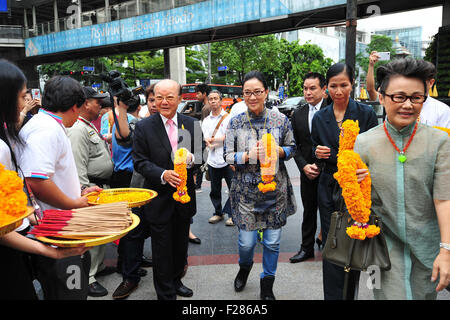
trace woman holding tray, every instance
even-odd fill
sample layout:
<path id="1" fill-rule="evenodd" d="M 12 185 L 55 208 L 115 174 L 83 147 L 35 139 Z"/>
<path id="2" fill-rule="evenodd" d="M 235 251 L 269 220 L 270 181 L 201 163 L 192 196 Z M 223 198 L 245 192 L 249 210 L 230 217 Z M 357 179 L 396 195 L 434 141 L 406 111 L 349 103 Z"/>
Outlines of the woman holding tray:
<path id="1" fill-rule="evenodd" d="M 423 104 L 427 98 L 426 81 L 428 75 L 426 61 L 408 58 L 395 60 L 377 69 L 377 81 L 379 85 L 379 99 L 386 111 L 387 118 L 384 124 L 357 136 L 354 150 L 367 165 L 371 174 L 372 188 L 372 211 L 382 218 L 384 234 L 387 242 L 392 268 L 388 271 L 381 271 L 380 288 L 373 291 L 375 299 L 403 300 L 410 299 L 436 299 L 437 292 L 447 287 L 450 280 L 450 140 L 446 132 L 434 128 L 420 123 L 419 118 Z M 364 169 L 357 172 L 358 181 L 363 181 L 366 173 Z"/>
<path id="2" fill-rule="evenodd" d="M 2 285 L 2 290 L 0 290 L 0 300 L 11 300 L 15 299 L 32 300 L 37 298 L 33 285 L 27 253 L 41 255 L 55 259 L 59 259 L 72 256 L 82 255 L 87 249 L 83 247 L 73 248 L 54 248 L 25 237 L 29 224 L 26 220 L 25 228 L 19 232 L 14 231 L 0 237 L 0 282 Z M 5 60 L 0 60 L 0 96 L 2 100 L 2 104 L 0 108 L 0 163 L 5 166 L 6 170 L 18 171 L 17 160 L 17 154 L 14 153 L 14 146 L 21 143 L 18 133 L 18 127 L 19 111 L 25 102 L 26 88 L 26 78 L 20 69 L 11 63 Z"/>

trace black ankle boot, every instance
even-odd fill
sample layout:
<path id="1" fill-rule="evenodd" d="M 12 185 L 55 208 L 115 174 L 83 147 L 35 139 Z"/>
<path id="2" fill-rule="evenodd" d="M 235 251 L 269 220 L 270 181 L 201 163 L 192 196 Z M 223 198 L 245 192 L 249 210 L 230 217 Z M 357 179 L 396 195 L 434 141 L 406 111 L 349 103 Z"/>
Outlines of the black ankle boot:
<path id="1" fill-rule="evenodd" d="M 261 300 L 276 300 L 272 290 L 275 277 L 273 276 L 267 276 L 265 277 L 260 279 L 260 283 L 261 291 L 260 296 Z"/>
<path id="2" fill-rule="evenodd" d="M 248 277 L 249 274 L 252 268 L 253 263 L 250 265 L 244 265 L 240 264 L 240 269 L 235 279 L 234 284 L 234 288 L 236 292 L 238 292 L 242 291 L 245 287 Z"/>

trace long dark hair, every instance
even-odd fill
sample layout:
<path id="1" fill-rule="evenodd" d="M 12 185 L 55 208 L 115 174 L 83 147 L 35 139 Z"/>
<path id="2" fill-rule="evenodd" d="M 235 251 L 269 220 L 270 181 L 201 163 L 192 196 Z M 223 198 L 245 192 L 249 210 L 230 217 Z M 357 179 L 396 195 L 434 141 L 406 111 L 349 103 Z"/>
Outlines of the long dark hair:
<path id="1" fill-rule="evenodd" d="M 6 143 L 10 149 L 12 160 L 17 169 L 17 161 L 11 146 L 9 139 L 20 142 L 19 133 L 19 129 L 17 125 L 19 116 L 18 107 L 18 100 L 19 94 L 26 84 L 26 78 L 22 71 L 17 66 L 6 60 L 0 58 L 0 95 L 2 102 L 0 108 L 0 139 Z"/>

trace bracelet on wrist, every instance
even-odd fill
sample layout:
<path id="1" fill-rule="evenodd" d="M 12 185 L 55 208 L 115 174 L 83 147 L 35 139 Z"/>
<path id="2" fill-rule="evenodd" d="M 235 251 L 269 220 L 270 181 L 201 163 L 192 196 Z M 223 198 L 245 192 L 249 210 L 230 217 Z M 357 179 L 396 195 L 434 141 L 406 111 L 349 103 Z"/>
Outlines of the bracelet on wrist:
<path id="1" fill-rule="evenodd" d="M 443 248 L 450 251 L 450 244 L 448 243 L 440 243 L 440 248 Z"/>

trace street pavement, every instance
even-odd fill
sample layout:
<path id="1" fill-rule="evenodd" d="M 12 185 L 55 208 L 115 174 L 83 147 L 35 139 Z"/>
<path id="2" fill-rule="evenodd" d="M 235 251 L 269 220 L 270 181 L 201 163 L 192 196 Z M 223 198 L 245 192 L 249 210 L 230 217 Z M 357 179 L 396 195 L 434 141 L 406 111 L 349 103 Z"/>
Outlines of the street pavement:
<path id="1" fill-rule="evenodd" d="M 261 257 L 262 253 L 262 245 L 258 243 L 255 252 L 255 262 L 249 277 L 247 285 L 242 292 L 235 292 L 233 285 L 234 279 L 239 269 L 238 262 L 238 248 L 237 244 L 238 232 L 237 227 L 225 226 L 225 219 L 216 224 L 209 224 L 208 220 L 214 210 L 209 198 L 210 186 L 209 181 L 203 181 L 202 192 L 197 194 L 197 213 L 191 226 L 192 232 L 201 239 L 201 245 L 189 243 L 188 271 L 182 282 L 194 291 L 193 297 L 189 298 L 177 297 L 181 300 L 258 300 L 260 287 L 259 282 L 259 275 L 262 271 Z M 300 182 L 300 174 L 293 159 L 287 162 L 288 170 L 295 193 L 297 205 L 297 213 L 289 217 L 286 225 L 282 230 L 279 261 L 273 290 L 277 300 L 323 300 L 322 263 L 321 253 L 316 246 L 315 258 L 299 263 L 293 264 L 288 261 L 299 249 L 301 238 L 302 207 L 299 188 Z M 139 286 L 128 298 L 128 300 L 156 300 L 157 298 L 153 283 L 152 268 L 147 268 L 148 274 L 141 279 Z M 96 298 L 89 297 L 89 300 L 112 300 L 112 294 L 122 280 L 121 274 L 114 274 L 96 278 L 109 292 L 107 296 Z M 367 273 L 362 272 L 360 282 L 358 300 L 373 300 L 373 295 L 368 285 L 370 279 Z M 111 242 L 107 247 L 105 265 L 115 266 L 117 259 L 117 246 Z M 145 242 L 144 255 L 151 258 L 150 238 Z M 445 290 L 438 294 L 438 300 L 450 300 L 450 293 Z M 227 198 L 226 186 L 224 182 L 223 194 L 223 204 Z M 321 223 L 318 218 L 318 230 Z"/>

